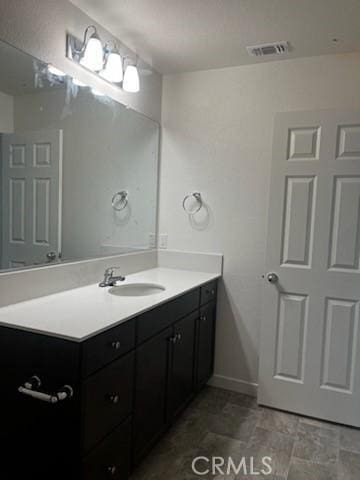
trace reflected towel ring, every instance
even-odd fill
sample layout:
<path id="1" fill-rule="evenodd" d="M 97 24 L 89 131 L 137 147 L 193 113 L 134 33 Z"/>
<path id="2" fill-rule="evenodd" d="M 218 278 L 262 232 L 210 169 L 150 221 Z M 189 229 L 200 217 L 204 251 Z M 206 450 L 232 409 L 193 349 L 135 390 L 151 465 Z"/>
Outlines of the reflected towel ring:
<path id="1" fill-rule="evenodd" d="M 197 192 L 195 192 L 186 196 L 185 197 L 183 201 L 183 208 L 185 212 L 189 215 L 193 215 L 199 212 L 203 206 L 203 201 L 201 195 L 201 193 Z M 191 210 L 186 206 L 188 199 L 192 198 L 190 197 L 194 197 L 198 205 L 195 209 Z"/>
<path id="2" fill-rule="evenodd" d="M 128 204 L 128 192 L 125 190 L 117 192 L 113 195 L 112 200 L 112 206 L 115 211 L 121 211 L 125 209 Z"/>

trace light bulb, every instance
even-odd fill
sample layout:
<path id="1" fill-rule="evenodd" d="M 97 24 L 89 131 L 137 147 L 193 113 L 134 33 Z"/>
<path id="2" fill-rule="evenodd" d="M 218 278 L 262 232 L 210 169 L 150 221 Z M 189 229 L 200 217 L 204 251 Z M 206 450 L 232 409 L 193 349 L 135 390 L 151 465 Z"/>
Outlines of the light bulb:
<path id="1" fill-rule="evenodd" d="M 92 88 L 91 91 L 94 96 L 96 96 L 101 97 L 106 95 L 104 94 L 103 93 L 99 91 L 94 88 Z"/>
<path id="2" fill-rule="evenodd" d="M 100 71 L 100 76 L 105 79 L 111 82 L 118 83 L 122 81 L 123 77 L 123 72 L 122 59 L 119 53 L 115 52 L 110 52 L 107 58 L 104 70 Z"/>
<path id="3" fill-rule="evenodd" d="M 66 74 L 52 65 L 50 63 L 47 67 L 48 71 L 50 74 L 55 76 L 62 77 L 66 76 Z"/>
<path id="4" fill-rule="evenodd" d="M 140 85 L 139 74 L 136 66 L 130 65 L 129 64 L 126 68 L 123 81 L 123 90 L 130 93 L 134 93 L 139 92 L 140 88 Z"/>
<path id="5" fill-rule="evenodd" d="M 80 64 L 89 69 L 93 71 L 98 71 L 102 70 L 103 66 L 103 48 L 100 39 L 95 32 L 89 39 L 86 44 L 85 50 L 83 56 L 80 61 Z"/>
<path id="6" fill-rule="evenodd" d="M 72 81 L 73 84 L 79 87 L 86 87 L 86 84 L 75 78 L 73 78 Z"/>

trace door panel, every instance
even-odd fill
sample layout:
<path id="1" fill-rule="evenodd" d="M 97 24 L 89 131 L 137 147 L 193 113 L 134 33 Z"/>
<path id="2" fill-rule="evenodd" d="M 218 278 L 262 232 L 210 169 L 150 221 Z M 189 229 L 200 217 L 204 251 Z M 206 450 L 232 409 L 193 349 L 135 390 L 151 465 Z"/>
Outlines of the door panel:
<path id="1" fill-rule="evenodd" d="M 24 244 L 25 240 L 25 178 L 11 178 L 9 184 L 9 227 L 8 232 L 9 236 L 8 241 L 12 243 L 20 243 Z"/>
<path id="2" fill-rule="evenodd" d="M 359 302 L 328 298 L 326 301 L 326 312 L 324 330 L 322 368 L 322 388 L 335 389 L 346 392 L 351 393 L 353 386 L 355 367 L 355 362 L 357 355 L 357 342 L 359 314 Z"/>
<path id="3" fill-rule="evenodd" d="M 277 114 L 275 121 L 269 207 L 266 262 L 266 271 L 278 273 L 279 281 L 274 283 L 264 282 L 259 379 L 259 402 L 267 406 L 360 427 L 360 341 L 358 333 L 360 290 L 360 111 L 321 111 Z"/>
<path id="4" fill-rule="evenodd" d="M 305 337 L 307 318 L 307 296 L 290 294 L 281 294 L 279 297 L 279 305 L 278 314 L 276 356 L 275 371 L 275 377 L 299 382 L 303 382 L 305 359 L 304 351 L 305 343 Z"/>
<path id="5" fill-rule="evenodd" d="M 290 128 L 289 131 L 288 154 L 288 161 L 297 160 L 318 160 L 319 156 L 320 132 L 320 127 L 309 127 L 307 128 Z"/>
<path id="6" fill-rule="evenodd" d="M 62 181 L 62 130 L 47 130 L 20 134 L 9 134 L 3 135 L 2 176 L 3 231 L 1 261 L 2 268 L 46 263 L 47 259 L 46 255 L 50 252 L 61 253 L 61 203 Z"/>
<path id="7" fill-rule="evenodd" d="M 346 126 L 338 126 L 338 140 L 337 159 L 355 159 L 360 160 L 360 125 L 350 125 Z"/>
<path id="8" fill-rule="evenodd" d="M 289 266 L 294 265 L 305 267 L 310 267 L 312 250 L 313 228 L 316 192 L 316 178 L 312 176 L 308 177 L 286 177 L 286 190 L 284 208 L 284 212 L 285 218 L 283 226 L 283 240 L 282 263 Z"/>
<path id="9" fill-rule="evenodd" d="M 334 203 L 332 215 L 332 225 L 331 246 L 330 261 L 329 268 L 339 269 L 350 269 L 359 270 L 359 261 L 360 243 L 359 239 L 360 215 L 360 206 L 359 202 L 360 194 L 360 176 L 358 177 L 336 177 L 334 183 Z"/>

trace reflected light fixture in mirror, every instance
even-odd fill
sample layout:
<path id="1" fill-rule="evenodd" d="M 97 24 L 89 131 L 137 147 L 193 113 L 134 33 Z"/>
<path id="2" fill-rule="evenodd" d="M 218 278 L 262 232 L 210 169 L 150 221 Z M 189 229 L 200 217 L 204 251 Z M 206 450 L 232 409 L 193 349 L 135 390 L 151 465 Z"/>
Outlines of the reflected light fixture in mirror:
<path id="1" fill-rule="evenodd" d="M 79 87 L 86 87 L 87 85 L 79 80 L 75 78 L 74 77 L 72 81 L 73 83 L 73 84 Z"/>
<path id="2" fill-rule="evenodd" d="M 64 77 L 67 75 L 64 72 L 50 64 L 47 67 L 48 72 L 52 75 L 59 77 Z"/>
<path id="3" fill-rule="evenodd" d="M 101 92 L 94 88 L 92 88 L 91 91 L 94 96 L 101 97 L 105 96 L 105 94 Z"/>
<path id="4" fill-rule="evenodd" d="M 91 70 L 96 72 L 102 70 L 103 66 L 103 49 L 101 41 L 99 37 L 95 26 L 90 26 L 85 30 L 83 46 L 81 50 L 83 53 L 82 57 L 80 61 L 81 65 Z M 94 30 L 90 37 L 87 38 L 90 28 Z"/>
<path id="5" fill-rule="evenodd" d="M 135 93 L 139 92 L 140 88 L 140 83 L 138 70 L 136 66 L 132 65 L 128 65 L 126 68 L 123 81 L 123 90 L 129 93 Z"/>

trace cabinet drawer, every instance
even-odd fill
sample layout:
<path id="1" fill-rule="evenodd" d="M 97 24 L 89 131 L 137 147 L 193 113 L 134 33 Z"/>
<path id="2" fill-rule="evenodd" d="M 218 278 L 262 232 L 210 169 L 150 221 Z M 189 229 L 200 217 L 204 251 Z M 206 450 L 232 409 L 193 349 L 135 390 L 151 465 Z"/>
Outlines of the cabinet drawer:
<path id="1" fill-rule="evenodd" d="M 83 386 L 83 402 L 84 414 L 83 418 L 84 446 L 84 450 L 87 451 L 118 425 L 131 413 L 132 407 L 133 378 L 134 374 L 134 353 L 132 352 L 122 358 L 112 363 L 87 379 Z"/>
<path id="2" fill-rule="evenodd" d="M 110 435 L 83 460 L 82 473 L 82 480 L 107 480 L 111 478 L 118 480 L 124 480 L 128 478 L 130 473 L 130 462 L 131 454 L 130 450 L 131 440 L 131 420 L 128 419 Z"/>
<path id="3" fill-rule="evenodd" d="M 216 299 L 217 289 L 217 280 L 210 282 L 205 285 L 201 287 L 201 292 L 200 299 L 201 305 L 203 305 L 211 301 Z"/>
<path id="4" fill-rule="evenodd" d="M 85 342 L 83 354 L 83 375 L 87 376 L 126 353 L 134 348 L 135 344 L 135 319 L 124 322 L 123 324 L 122 324 L 108 330 Z"/>
<path id="5" fill-rule="evenodd" d="M 155 335 L 171 325 L 181 318 L 199 308 L 200 294 L 200 289 L 196 289 L 163 305 L 141 315 L 138 319 L 138 323 L 137 342 L 140 343 Z"/>

